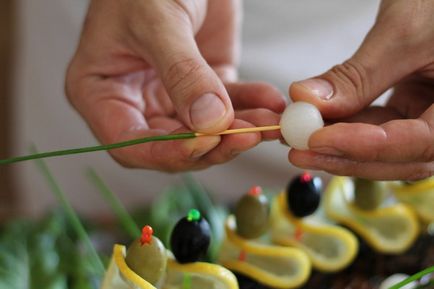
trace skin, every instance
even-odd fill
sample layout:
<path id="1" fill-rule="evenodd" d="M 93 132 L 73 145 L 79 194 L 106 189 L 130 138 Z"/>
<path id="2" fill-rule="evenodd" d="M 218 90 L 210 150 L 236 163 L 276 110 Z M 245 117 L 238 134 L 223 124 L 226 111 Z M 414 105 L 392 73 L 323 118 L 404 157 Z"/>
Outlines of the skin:
<path id="1" fill-rule="evenodd" d="M 309 151 L 291 150 L 289 154 L 289 161 L 302 168 L 323 170 L 333 174 L 356 176 L 369 179 L 388 180 L 392 179 L 411 180 L 418 180 L 434 175 L 434 14 L 434 1 L 383 0 L 381 4 L 376 22 L 358 50 L 350 59 L 322 74 L 311 79 L 293 83 L 289 90 L 291 97 L 294 101 L 307 101 L 318 107 L 324 118 L 331 124 L 314 133 L 309 140 Z M 369 104 L 389 88 L 393 88 L 393 93 L 384 107 L 369 107 Z"/>
<path id="2" fill-rule="evenodd" d="M 279 115 L 286 106 L 285 98 L 273 87 L 264 83 L 237 83 L 237 74 L 241 4 L 238 0 L 91 0 L 79 45 L 67 71 L 66 82 L 66 93 L 71 103 L 86 121 L 98 139 L 105 144 L 148 136 L 191 131 L 214 133 L 230 128 L 252 127 L 279 123 Z M 255 146 L 261 141 L 279 138 L 279 132 L 267 132 L 225 136 L 201 137 L 192 140 L 151 143 L 110 151 L 111 155 L 121 164 L 127 167 L 155 169 L 171 172 L 204 168 L 231 160 L 238 154 Z M 208 96 L 201 106 L 194 103 L 204 95 Z"/>

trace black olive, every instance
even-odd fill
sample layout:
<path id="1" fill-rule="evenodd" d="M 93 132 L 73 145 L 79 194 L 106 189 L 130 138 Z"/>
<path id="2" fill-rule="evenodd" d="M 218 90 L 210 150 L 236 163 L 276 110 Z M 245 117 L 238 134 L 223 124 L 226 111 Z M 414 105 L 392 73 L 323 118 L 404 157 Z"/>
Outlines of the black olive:
<path id="1" fill-rule="evenodd" d="M 271 289 L 271 287 L 268 287 L 252 279 L 251 278 L 236 272 L 234 272 L 234 274 L 236 277 L 238 282 L 239 288 L 240 289 Z"/>
<path id="2" fill-rule="evenodd" d="M 188 263 L 197 261 L 206 254 L 210 243 L 210 227 L 208 223 L 200 214 L 198 210 L 190 210 L 189 215 L 178 221 L 174 228 L 170 239 L 171 249 L 175 257 L 179 263 Z"/>
<path id="3" fill-rule="evenodd" d="M 299 217 L 304 217 L 314 213 L 319 206 L 320 202 L 321 196 L 322 183 L 320 178 L 316 176 L 312 176 L 307 173 L 298 176 L 291 181 L 288 186 L 286 191 L 287 203 L 289 209 L 294 216 Z"/>

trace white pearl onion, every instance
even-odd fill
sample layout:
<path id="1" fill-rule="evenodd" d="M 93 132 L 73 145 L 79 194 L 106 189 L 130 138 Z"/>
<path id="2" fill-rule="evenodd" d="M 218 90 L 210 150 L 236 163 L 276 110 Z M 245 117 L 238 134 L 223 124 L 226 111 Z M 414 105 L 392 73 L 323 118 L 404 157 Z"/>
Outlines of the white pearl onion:
<path id="1" fill-rule="evenodd" d="M 388 289 L 394 285 L 402 281 L 408 277 L 410 277 L 408 275 L 399 273 L 398 274 L 394 274 L 383 280 L 379 288 L 380 289 Z M 413 288 L 417 285 L 414 281 L 400 288 L 403 289 L 409 289 Z"/>
<path id="2" fill-rule="evenodd" d="M 280 121 L 281 133 L 286 142 L 293 148 L 301 150 L 308 150 L 308 140 L 313 133 L 324 126 L 324 122 L 318 109 L 312 104 L 304 102 L 296 102 L 288 105 L 283 113 Z"/>

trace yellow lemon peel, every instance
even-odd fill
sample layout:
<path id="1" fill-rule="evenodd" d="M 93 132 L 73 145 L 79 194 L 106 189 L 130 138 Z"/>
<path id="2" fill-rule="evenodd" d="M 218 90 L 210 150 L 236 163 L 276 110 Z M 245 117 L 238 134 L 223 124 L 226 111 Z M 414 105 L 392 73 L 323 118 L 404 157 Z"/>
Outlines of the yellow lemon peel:
<path id="1" fill-rule="evenodd" d="M 131 283 L 136 287 L 142 289 L 157 289 L 154 286 L 142 278 L 132 270 L 128 266 L 125 261 L 126 248 L 122 245 L 116 244 L 114 246 L 112 259 L 113 258 L 114 262 L 119 270 L 120 274 L 122 275 L 124 279 Z M 103 286 L 102 288 L 106 289 L 108 288 Z"/>
<path id="2" fill-rule="evenodd" d="M 315 269 L 326 272 L 334 272 L 342 269 L 348 266 L 354 259 L 358 250 L 358 242 L 356 238 L 350 231 L 338 226 L 321 223 L 315 223 L 294 217 L 288 210 L 285 193 L 281 193 L 273 200 L 272 215 L 272 237 L 273 241 L 281 245 L 288 246 L 293 246 L 302 249 L 309 257 Z M 298 229 L 302 234 L 299 238 L 296 236 Z"/>
<path id="3" fill-rule="evenodd" d="M 413 184 L 404 184 L 396 182 L 389 183 L 390 190 L 391 189 L 396 197 L 399 201 L 408 205 L 415 209 L 416 214 L 420 217 L 423 222 L 429 223 L 434 222 L 434 177 L 417 182 Z"/>
<path id="4" fill-rule="evenodd" d="M 173 271 L 186 274 L 199 275 L 205 278 L 212 279 L 218 281 L 222 284 L 224 288 L 231 289 L 238 289 L 238 283 L 236 278 L 234 274 L 230 271 L 223 267 L 219 265 L 209 263 L 201 262 L 196 262 L 184 264 L 180 264 L 170 257 L 167 264 L 168 268 L 168 272 Z"/>
<path id="5" fill-rule="evenodd" d="M 419 233 L 419 226 L 415 213 L 407 206 L 403 204 L 397 204 L 387 207 L 380 207 L 374 210 L 361 210 L 353 204 L 348 201 L 345 193 L 347 182 L 351 182 L 351 179 L 346 177 L 333 177 L 325 191 L 324 204 L 326 215 L 330 218 L 349 227 L 358 234 L 376 250 L 383 253 L 400 253 L 408 249 L 415 241 Z"/>
<path id="6" fill-rule="evenodd" d="M 238 272 L 255 280 L 265 285 L 276 288 L 292 288 L 300 286 L 307 281 L 311 271 L 311 267 L 310 262 L 305 253 L 297 249 L 278 246 L 272 246 L 258 243 L 246 240 L 240 237 L 236 233 L 236 226 L 234 216 L 229 216 L 226 222 L 225 227 L 227 242 L 229 242 L 239 250 L 243 251 L 250 256 L 255 256 L 255 258 L 268 258 L 269 262 L 281 260 L 285 260 L 292 264 L 292 267 L 297 269 L 292 271 L 281 268 L 288 276 L 285 276 L 272 271 L 270 262 L 270 268 L 261 268 L 247 260 L 243 261 L 236 258 L 222 258 L 220 261 L 222 265 L 234 271 Z M 232 250 L 227 248 L 223 244 L 223 250 Z M 292 272 L 296 272 L 295 274 L 289 275 Z"/>

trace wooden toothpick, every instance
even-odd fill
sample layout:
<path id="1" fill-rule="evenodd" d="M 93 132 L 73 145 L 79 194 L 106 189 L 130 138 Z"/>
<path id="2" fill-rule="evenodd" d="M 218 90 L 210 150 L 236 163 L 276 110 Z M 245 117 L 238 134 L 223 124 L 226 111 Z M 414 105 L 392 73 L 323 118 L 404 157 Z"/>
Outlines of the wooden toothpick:
<path id="1" fill-rule="evenodd" d="M 195 136 L 199 137 L 200 136 L 216 136 L 220 135 L 239 134 L 247 133 L 260 132 L 276 130 L 277 130 L 281 129 L 279 125 L 272 125 L 270 126 L 255 127 L 247 128 L 230 129 L 217 133 L 213 134 L 201 133 L 195 133 Z"/>

